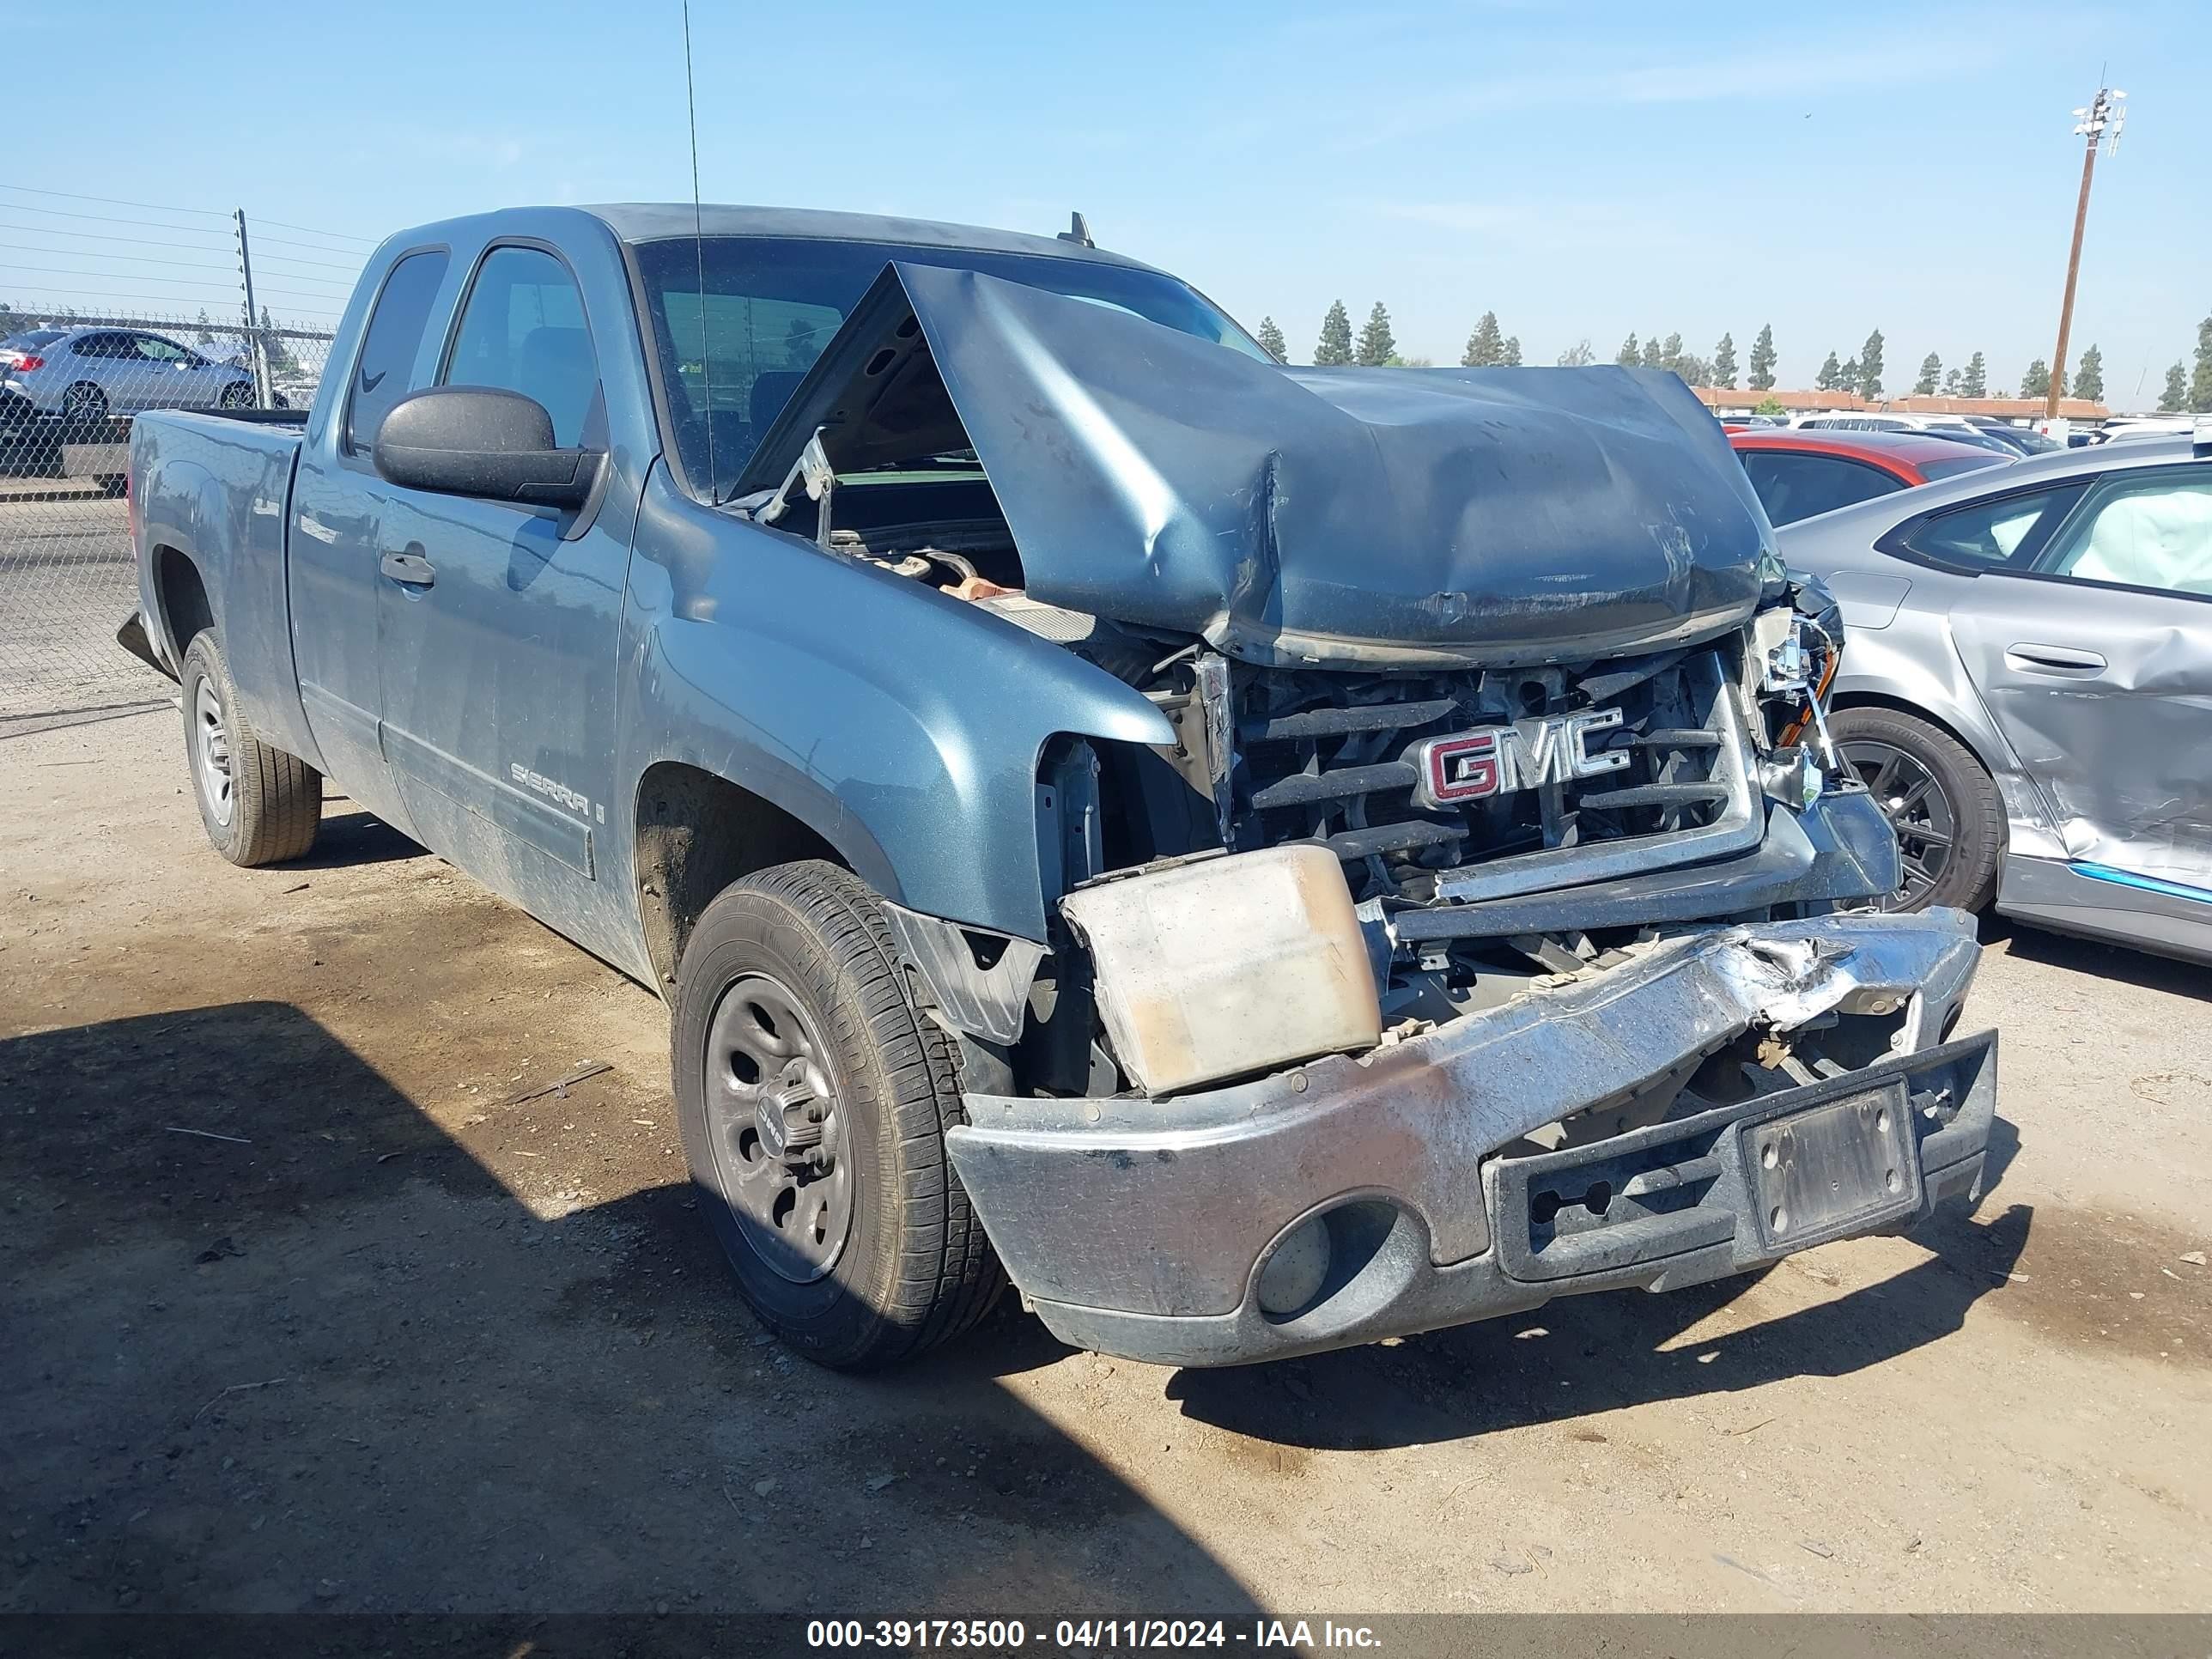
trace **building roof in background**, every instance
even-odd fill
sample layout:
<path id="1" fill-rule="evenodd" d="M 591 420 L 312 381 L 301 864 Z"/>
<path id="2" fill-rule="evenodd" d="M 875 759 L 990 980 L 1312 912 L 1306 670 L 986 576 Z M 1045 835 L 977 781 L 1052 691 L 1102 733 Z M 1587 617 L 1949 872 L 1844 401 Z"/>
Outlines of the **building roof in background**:
<path id="1" fill-rule="evenodd" d="M 1710 408 L 1751 410 L 1771 397 L 1790 412 L 1888 412 L 1918 415 L 1979 415 L 2013 419 L 2039 419 L 2045 414 L 2043 398 L 1976 398 L 1940 396 L 1908 396 L 1870 401 L 1852 392 L 1816 390 L 1776 390 L 1759 392 L 1737 388 L 1693 387 L 1693 393 Z M 2103 421 L 2111 412 L 2102 404 L 2069 397 L 2059 401 L 2059 416 L 2075 421 Z"/>

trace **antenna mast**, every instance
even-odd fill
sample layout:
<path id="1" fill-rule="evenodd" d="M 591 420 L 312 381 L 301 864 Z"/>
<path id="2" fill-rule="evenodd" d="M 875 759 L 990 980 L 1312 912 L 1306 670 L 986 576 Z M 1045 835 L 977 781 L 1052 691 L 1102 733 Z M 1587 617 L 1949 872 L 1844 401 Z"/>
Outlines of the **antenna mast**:
<path id="1" fill-rule="evenodd" d="M 711 350 L 706 301 L 707 292 L 704 280 L 702 216 L 701 204 L 691 46 L 688 0 L 683 0 L 683 20 L 687 102 L 695 215 L 695 258 L 698 290 L 702 390 L 705 399 L 705 422 L 710 505 L 719 505 L 719 475 L 715 465 L 713 428 L 714 404 L 711 372 Z"/>

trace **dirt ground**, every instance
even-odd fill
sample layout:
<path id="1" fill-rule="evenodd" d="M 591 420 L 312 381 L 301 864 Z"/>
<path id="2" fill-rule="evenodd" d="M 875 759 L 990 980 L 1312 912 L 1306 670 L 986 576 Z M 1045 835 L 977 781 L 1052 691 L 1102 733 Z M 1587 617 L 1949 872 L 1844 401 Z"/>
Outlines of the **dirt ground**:
<path id="1" fill-rule="evenodd" d="M 1066 1352 L 1010 1304 L 961 1346 L 898 1374 L 854 1381 L 787 1358 L 737 1302 L 689 1194 L 665 1088 L 665 1021 L 654 1000 L 340 800 L 307 865 L 245 872 L 208 850 L 185 790 L 175 714 L 166 710 L 0 740 L 0 1612 L 170 1608 L 233 1611 L 1209 1610 L 2205 1610 L 2212 1592 L 2212 973 L 2027 933 L 1995 933 L 1969 1018 L 2002 1029 L 2002 1179 L 1978 1209 L 1906 1237 L 1829 1246 L 1765 1275 L 1685 1293 L 1584 1297 L 1498 1323 L 1268 1368 L 1183 1373 Z M 610 1067 L 559 1093 L 510 1097 L 601 1060 Z"/>

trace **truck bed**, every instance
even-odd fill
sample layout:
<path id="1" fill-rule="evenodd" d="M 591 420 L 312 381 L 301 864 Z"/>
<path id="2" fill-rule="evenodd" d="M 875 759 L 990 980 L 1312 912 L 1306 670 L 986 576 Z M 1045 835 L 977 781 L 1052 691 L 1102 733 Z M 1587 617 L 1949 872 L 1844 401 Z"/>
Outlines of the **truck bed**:
<path id="1" fill-rule="evenodd" d="M 307 417 L 304 410 L 155 411 L 135 417 L 130 439 L 130 471 L 141 604 L 149 641 L 173 669 L 190 641 L 174 635 L 210 621 L 222 645 L 241 706 L 257 728 L 290 752 L 313 757 L 294 672 L 285 576 L 284 541 L 293 477 Z M 171 590 L 191 580 L 194 565 L 206 607 L 204 617 L 190 592 Z"/>

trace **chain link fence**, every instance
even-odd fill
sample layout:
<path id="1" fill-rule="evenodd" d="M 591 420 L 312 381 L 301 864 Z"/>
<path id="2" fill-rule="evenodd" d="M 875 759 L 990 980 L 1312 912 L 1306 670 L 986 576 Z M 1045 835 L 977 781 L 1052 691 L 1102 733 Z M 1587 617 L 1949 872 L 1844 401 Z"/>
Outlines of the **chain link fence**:
<path id="1" fill-rule="evenodd" d="M 137 604 L 137 569 L 129 538 L 125 486 L 131 421 L 152 410 L 307 409 L 314 398 L 332 338 L 326 330 L 278 325 L 265 309 L 258 326 L 216 325 L 206 315 L 0 302 L 0 736 L 13 724 L 167 698 L 173 688 L 116 645 L 114 631 Z"/>

